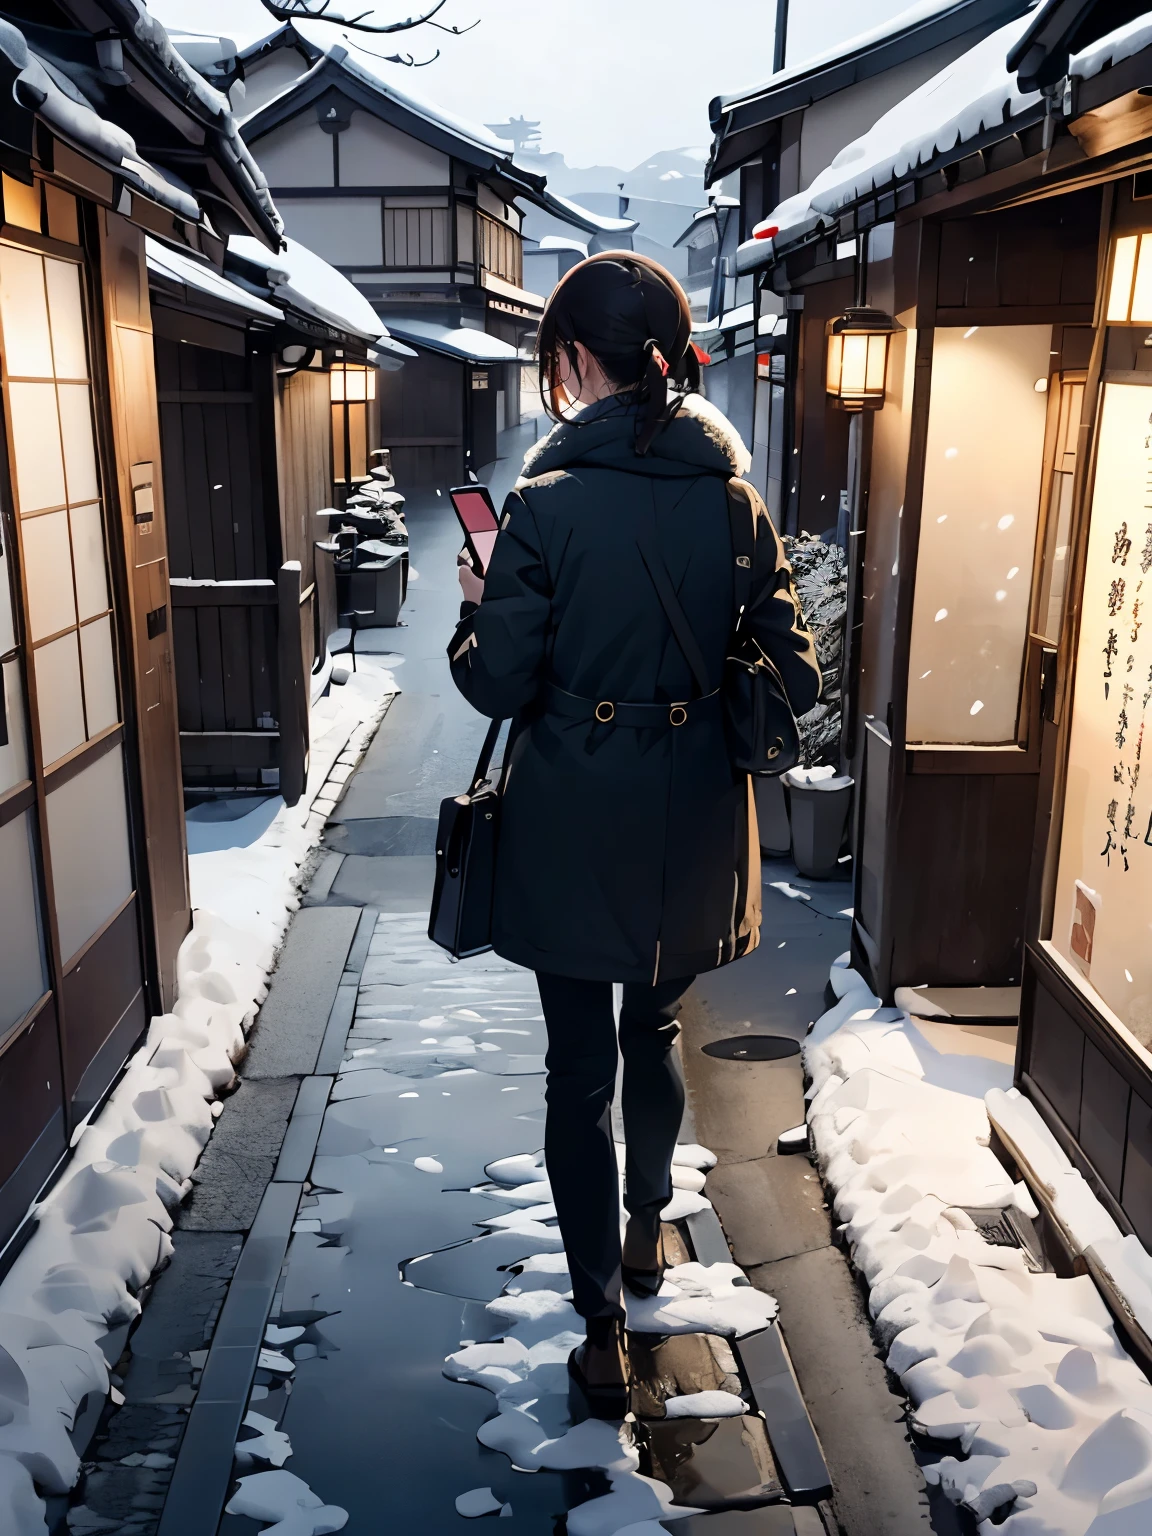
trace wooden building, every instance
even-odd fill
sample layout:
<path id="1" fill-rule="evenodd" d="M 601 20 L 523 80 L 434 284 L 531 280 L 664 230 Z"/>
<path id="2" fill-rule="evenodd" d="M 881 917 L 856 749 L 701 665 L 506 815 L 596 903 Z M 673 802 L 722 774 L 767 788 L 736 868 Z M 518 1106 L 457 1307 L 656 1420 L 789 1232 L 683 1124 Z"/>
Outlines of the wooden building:
<path id="1" fill-rule="evenodd" d="M 169 604 L 168 545 L 146 251 L 149 235 L 217 267 L 232 232 L 277 245 L 277 218 L 262 179 L 236 132 L 225 102 L 173 53 L 162 30 L 125 0 L 42 0 L 33 23 L 4 23 L 0 39 L 0 167 L 0 348 L 4 439 L 0 478 L 0 663 L 3 673 L 0 760 L 0 1242 L 5 1243 L 64 1155 L 75 1126 L 100 1103 L 151 1015 L 170 1007 L 175 997 L 175 957 L 190 922 Z"/>
<path id="2" fill-rule="evenodd" d="M 913 986 L 959 987 L 953 1006 L 987 1011 L 989 997 L 966 989 L 1000 987 L 999 1010 L 1020 999 L 1016 1079 L 1122 1228 L 1152 1245 L 1152 778 L 1144 761 L 1152 691 L 1152 521 L 1147 498 L 1152 386 L 1152 128 L 1145 86 L 1152 77 L 1152 16 L 1051 0 L 989 35 L 887 114 L 806 191 L 770 213 L 765 280 L 844 323 L 814 331 L 795 412 L 851 425 L 853 661 L 848 753 L 859 786 L 852 954 L 882 996 L 911 1004 Z M 861 357 L 887 363 L 852 379 L 845 334 Z"/>
<path id="3" fill-rule="evenodd" d="M 395 86 L 371 53 L 334 34 L 320 46 L 289 24 L 221 65 L 218 77 L 234 91 L 244 136 L 272 188 L 289 234 L 339 268 L 370 302 L 391 334 L 420 354 L 402 373 L 379 379 L 382 439 L 392 452 L 397 479 L 409 486 L 447 485 L 496 458 L 497 433 L 520 422 L 520 363 L 529 356 L 544 299 L 523 286 L 523 201 L 596 233 L 605 224 L 546 191 L 545 178 L 518 165 L 500 139 Z"/>
<path id="4" fill-rule="evenodd" d="M 379 438 L 375 399 L 376 364 L 398 367 L 415 353 L 387 337 L 370 306 L 344 277 L 293 241 L 275 254 L 251 236 L 232 239 L 223 271 L 149 239 L 148 256 L 167 519 L 181 759 L 186 794 L 279 790 L 288 805 L 300 798 L 308 772 L 310 705 L 331 677 L 329 639 L 339 627 L 327 508 L 368 474 Z"/>
<path id="5" fill-rule="evenodd" d="M 709 108 L 714 140 L 706 177 L 709 185 L 739 175 L 739 212 L 716 211 L 719 269 L 709 331 L 699 338 L 721 368 L 706 374 L 706 390 L 744 432 L 753 457 L 751 475 L 783 532 L 822 532 L 837 525 L 841 491 L 848 486 L 848 431 L 845 417 L 824 418 L 820 381 L 808 385 L 803 377 L 811 359 L 819 373 L 825 322 L 853 300 L 854 246 L 843 241 L 835 275 L 824 272 L 810 285 L 798 271 L 785 293 L 752 280 L 770 253 L 751 237 L 758 224 L 767 229 L 772 211 L 807 188 L 848 144 L 870 128 L 883 114 L 998 27 L 1027 8 L 1027 0 L 958 0 L 927 15 L 911 8 L 815 60 L 779 69 L 763 87 L 714 98 Z M 784 50 L 777 38 L 777 56 L 784 65 Z"/>

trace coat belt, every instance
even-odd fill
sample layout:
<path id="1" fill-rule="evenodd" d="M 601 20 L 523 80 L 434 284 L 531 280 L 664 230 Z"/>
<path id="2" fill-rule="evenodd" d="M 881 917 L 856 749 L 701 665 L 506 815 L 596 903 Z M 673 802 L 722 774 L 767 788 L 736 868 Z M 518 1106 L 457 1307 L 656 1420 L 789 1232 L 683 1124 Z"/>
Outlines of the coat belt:
<path id="1" fill-rule="evenodd" d="M 572 719 L 637 729 L 675 727 L 707 720 L 720 720 L 721 704 L 719 689 L 701 698 L 675 702 L 657 702 L 645 703 L 587 698 L 570 693 L 554 684 L 548 684 L 544 713 Z"/>

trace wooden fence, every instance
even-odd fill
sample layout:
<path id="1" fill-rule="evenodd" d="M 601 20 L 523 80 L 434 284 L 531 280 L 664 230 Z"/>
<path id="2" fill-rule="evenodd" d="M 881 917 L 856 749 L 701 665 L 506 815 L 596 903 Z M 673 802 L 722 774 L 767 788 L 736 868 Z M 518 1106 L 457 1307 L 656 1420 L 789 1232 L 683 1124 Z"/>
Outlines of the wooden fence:
<path id="1" fill-rule="evenodd" d="M 295 804 L 303 792 L 308 770 L 310 686 L 316 637 L 316 584 L 302 589 L 300 562 L 291 560 L 282 565 L 275 578 L 224 581 L 173 577 L 171 585 L 182 767 L 186 790 L 278 788 L 287 805 Z"/>

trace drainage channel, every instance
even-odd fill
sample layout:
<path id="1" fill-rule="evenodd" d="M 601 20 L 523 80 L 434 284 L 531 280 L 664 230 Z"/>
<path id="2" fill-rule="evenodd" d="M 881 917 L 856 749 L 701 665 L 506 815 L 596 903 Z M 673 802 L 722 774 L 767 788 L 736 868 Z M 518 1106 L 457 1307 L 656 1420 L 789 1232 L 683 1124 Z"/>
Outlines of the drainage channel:
<path id="1" fill-rule="evenodd" d="M 185 1427 L 158 1529 L 158 1536 L 207 1536 L 217 1530 L 231 1480 L 234 1450 L 258 1373 L 270 1354 L 265 1342 L 270 1312 L 323 1119 L 323 1112 L 341 1062 L 377 914 L 367 907 L 361 912 L 316 1058 L 314 1073 L 301 1081 L 274 1173 L 243 1245 L 224 1300 Z"/>

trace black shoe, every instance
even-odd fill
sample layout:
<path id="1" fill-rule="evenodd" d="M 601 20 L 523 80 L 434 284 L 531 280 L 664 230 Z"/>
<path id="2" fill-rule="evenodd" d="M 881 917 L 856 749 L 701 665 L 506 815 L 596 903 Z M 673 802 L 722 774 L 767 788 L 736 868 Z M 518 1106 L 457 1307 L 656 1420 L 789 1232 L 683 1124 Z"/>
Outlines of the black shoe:
<path id="1" fill-rule="evenodd" d="M 567 1371 L 584 1396 L 593 1417 L 605 1420 L 623 1420 L 629 1409 L 629 1365 L 622 1323 L 616 1323 L 604 1345 L 595 1344 L 588 1340 L 570 1353 Z"/>

